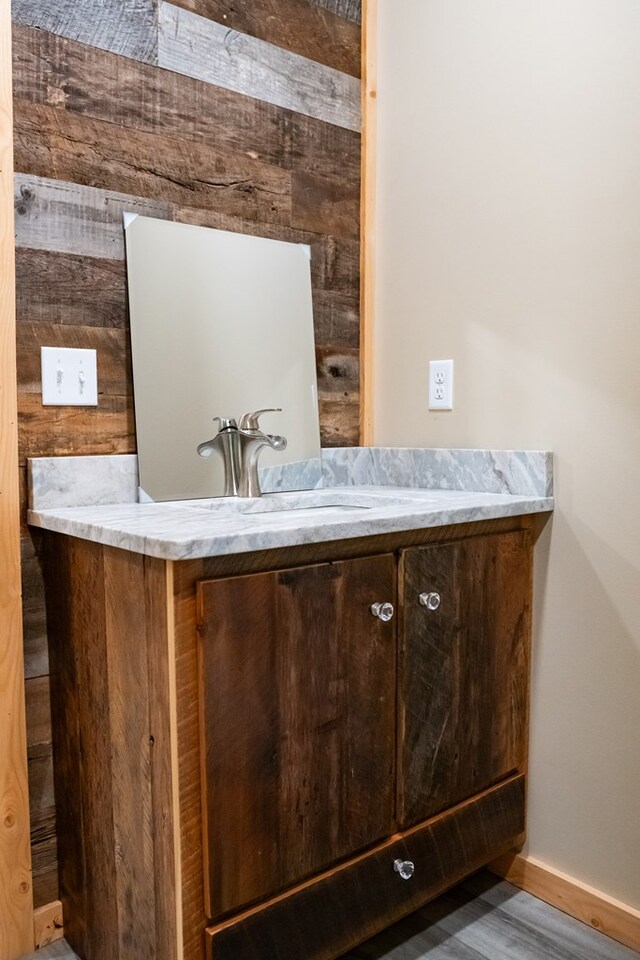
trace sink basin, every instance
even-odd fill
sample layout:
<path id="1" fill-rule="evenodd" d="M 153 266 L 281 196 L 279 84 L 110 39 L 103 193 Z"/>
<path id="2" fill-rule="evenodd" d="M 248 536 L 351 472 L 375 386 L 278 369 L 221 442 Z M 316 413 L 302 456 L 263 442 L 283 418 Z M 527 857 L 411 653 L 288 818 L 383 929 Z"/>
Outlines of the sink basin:
<path id="1" fill-rule="evenodd" d="M 327 520 L 334 512 L 339 515 L 379 508 L 386 508 L 406 505 L 408 498 L 391 495 L 355 491 L 326 489 L 268 494 L 256 499 L 224 498 L 188 501 L 185 505 L 195 508 L 209 510 L 225 517 L 241 516 L 245 518 L 254 518 L 262 522 L 274 521 L 288 515 L 309 518 L 318 517 Z"/>

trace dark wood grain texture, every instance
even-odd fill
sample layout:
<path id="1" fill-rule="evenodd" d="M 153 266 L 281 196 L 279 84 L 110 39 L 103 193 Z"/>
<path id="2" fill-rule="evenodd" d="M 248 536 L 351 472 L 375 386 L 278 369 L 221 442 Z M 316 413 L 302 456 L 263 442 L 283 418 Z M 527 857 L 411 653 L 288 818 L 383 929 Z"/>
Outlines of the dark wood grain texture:
<path id="1" fill-rule="evenodd" d="M 234 960 L 238 957 L 303 957 L 307 960 L 331 960 L 423 904 L 486 862 L 494 849 L 504 849 L 524 832 L 524 777 L 517 777 L 407 833 L 393 838 L 386 844 L 261 907 L 207 930 L 207 960 Z M 412 860 L 417 867 L 410 882 L 402 881 L 392 867 L 396 858 Z"/>
<path id="2" fill-rule="evenodd" d="M 287 169 L 298 169 L 319 175 L 357 181 L 360 175 L 360 134 L 218 87 L 213 89 L 209 84 L 105 52 L 15 23 L 13 32 L 14 94 L 18 101 L 57 107 L 64 111 L 109 122 L 115 125 L 201 143 Z"/>
<path id="3" fill-rule="evenodd" d="M 214 209 L 246 219 L 287 224 L 291 222 L 291 183 L 289 174 L 280 168 L 246 156 L 189 140 L 123 127 L 52 107 L 14 100 L 14 167 L 21 172 L 151 199 L 162 197 L 163 201 Z"/>
<path id="4" fill-rule="evenodd" d="M 173 564 L 175 667 L 177 735 L 178 795 L 180 843 L 182 932 L 184 960 L 202 960 L 204 932 L 206 925 L 204 897 L 203 846 L 201 739 L 199 702 L 201 687 L 201 671 L 199 663 L 196 600 L 197 581 L 205 575 L 202 560 Z"/>
<path id="5" fill-rule="evenodd" d="M 170 878 L 164 873 L 162 890 L 158 892 L 155 865 L 158 830 L 171 829 L 172 793 L 166 778 L 153 778 L 157 754 L 165 767 L 171 754 L 167 724 L 160 723 L 159 710 L 168 708 L 169 690 L 150 682 L 149 658 L 154 657 L 167 664 L 168 650 L 161 633 L 148 636 L 159 621 L 147 616 L 149 563 L 144 557 L 69 538 L 51 537 L 48 555 L 48 599 L 52 648 L 54 748 L 59 813 L 60 891 L 65 913 L 65 930 L 70 943 L 87 960 L 144 960 L 152 955 L 161 960 L 176 960 L 175 946 L 157 938 L 156 912 L 171 910 Z M 154 602 L 167 611 L 166 581 L 156 579 L 154 590 L 162 591 Z M 158 698 L 151 708 L 150 688 Z M 150 656 L 147 644 L 155 642 Z M 164 674 L 155 666 L 156 677 Z"/>
<path id="6" fill-rule="evenodd" d="M 395 662 L 394 623 L 384 624 L 371 615 L 370 605 L 377 600 L 395 602 L 395 559 L 386 556 L 201 583 L 198 588 L 203 674 L 203 727 L 206 770 L 203 787 L 209 868 L 209 916 L 216 917 L 290 885 L 392 832 L 395 737 Z"/>
<path id="7" fill-rule="evenodd" d="M 124 261 L 60 253 L 43 250 L 19 248 L 16 252 L 17 323 L 24 322 L 110 328 L 124 328 L 128 323 L 127 314 L 126 272 Z"/>
<path id="8" fill-rule="evenodd" d="M 360 29 L 357 23 L 319 6 L 299 0 L 256 0 L 240 3 L 235 0 L 177 0 L 176 5 L 222 24 L 230 29 L 251 35 L 356 77 L 360 76 L 361 69 L 360 54 Z"/>
<path id="9" fill-rule="evenodd" d="M 404 828 L 460 801 L 526 765 L 529 668 L 531 568 L 531 543 L 525 531 L 461 540 L 455 543 L 407 550 L 402 552 L 402 617 L 400 650 L 398 820 Z M 421 593 L 437 592 L 441 605 L 432 611 L 419 603 Z"/>

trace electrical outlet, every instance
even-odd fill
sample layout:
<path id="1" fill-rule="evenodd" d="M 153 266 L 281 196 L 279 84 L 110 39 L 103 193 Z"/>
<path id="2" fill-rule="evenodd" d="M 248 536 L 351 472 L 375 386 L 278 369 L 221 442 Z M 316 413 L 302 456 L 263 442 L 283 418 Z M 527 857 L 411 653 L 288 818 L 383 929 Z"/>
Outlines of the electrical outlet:
<path id="1" fill-rule="evenodd" d="M 438 361 L 430 361 L 429 368 L 429 410 L 453 410 L 453 360 L 440 360 Z"/>
<path id="2" fill-rule="evenodd" d="M 41 347 L 42 399 L 43 405 L 70 405 L 97 406 L 98 401 L 97 382 L 97 350 L 65 348 Z"/>

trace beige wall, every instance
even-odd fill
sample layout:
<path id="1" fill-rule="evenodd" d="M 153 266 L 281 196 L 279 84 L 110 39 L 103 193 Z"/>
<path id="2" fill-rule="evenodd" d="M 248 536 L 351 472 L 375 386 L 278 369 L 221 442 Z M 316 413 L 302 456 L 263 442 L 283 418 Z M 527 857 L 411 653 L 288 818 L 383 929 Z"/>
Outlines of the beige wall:
<path id="1" fill-rule="evenodd" d="M 529 844 L 529 854 L 640 908 L 640 4 L 635 0 L 380 0 L 377 317 L 374 421 L 376 444 L 551 448 L 556 452 L 557 511 L 537 547 Z M 427 412 L 428 359 L 455 359 L 455 409 L 451 414 Z"/>

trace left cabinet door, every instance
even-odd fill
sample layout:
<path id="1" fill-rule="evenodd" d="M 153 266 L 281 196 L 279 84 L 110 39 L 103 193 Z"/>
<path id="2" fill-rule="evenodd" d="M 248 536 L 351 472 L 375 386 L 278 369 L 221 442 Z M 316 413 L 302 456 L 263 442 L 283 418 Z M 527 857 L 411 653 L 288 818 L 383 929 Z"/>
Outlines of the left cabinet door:
<path id="1" fill-rule="evenodd" d="M 395 602 L 396 564 L 392 554 L 374 557 L 198 583 L 198 611 L 201 657 L 201 696 L 205 897 L 208 916 L 213 919 L 292 885 L 392 833 L 394 812 L 396 651 L 395 618 L 385 622 L 371 613 L 372 603 Z"/>

